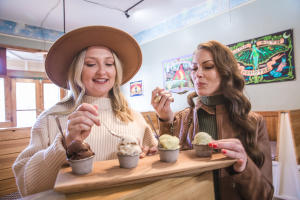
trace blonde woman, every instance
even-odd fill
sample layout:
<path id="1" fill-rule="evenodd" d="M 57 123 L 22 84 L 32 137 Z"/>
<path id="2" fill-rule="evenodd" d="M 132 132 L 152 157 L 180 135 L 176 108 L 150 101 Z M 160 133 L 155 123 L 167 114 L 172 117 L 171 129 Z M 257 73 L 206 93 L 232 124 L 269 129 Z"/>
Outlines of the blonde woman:
<path id="1" fill-rule="evenodd" d="M 14 172 L 19 190 L 23 196 L 39 192 L 53 188 L 58 171 L 66 161 L 66 151 L 62 142 L 62 138 L 54 118 L 58 117 L 65 132 L 66 147 L 74 140 L 86 141 L 95 153 L 95 161 L 116 159 L 116 152 L 119 139 L 108 133 L 112 131 L 122 136 L 129 135 L 138 138 L 144 147 L 142 156 L 156 151 L 157 142 L 141 114 L 130 109 L 126 100 L 120 91 L 120 86 L 129 80 L 139 70 L 142 60 L 141 50 L 135 40 L 125 32 L 111 27 L 99 26 L 91 26 L 78 29 L 66 34 L 56 41 L 49 51 L 45 63 L 47 75 L 55 84 L 63 88 L 70 89 L 71 95 L 40 115 L 32 129 L 30 144 L 18 157 L 13 166 Z"/>

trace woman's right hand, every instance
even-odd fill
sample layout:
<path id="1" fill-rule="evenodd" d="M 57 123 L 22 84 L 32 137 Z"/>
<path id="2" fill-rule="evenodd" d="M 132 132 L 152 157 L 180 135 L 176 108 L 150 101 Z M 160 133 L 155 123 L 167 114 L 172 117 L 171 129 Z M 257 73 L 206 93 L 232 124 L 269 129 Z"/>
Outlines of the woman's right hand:
<path id="1" fill-rule="evenodd" d="M 170 105 L 174 100 L 171 93 L 165 90 L 158 87 L 152 91 L 151 103 L 157 114 L 161 120 L 170 122 L 173 121 L 174 115 L 171 109 Z"/>
<path id="2" fill-rule="evenodd" d="M 99 126 L 100 125 L 100 121 L 98 117 L 98 108 L 96 105 L 86 104 L 88 103 L 83 103 L 72 113 L 68 116 L 67 127 L 66 136 L 65 134 L 66 140 L 66 146 L 68 147 L 73 140 L 74 140 L 84 141 L 85 137 L 86 139 L 90 133 L 92 126 L 95 125 Z"/>

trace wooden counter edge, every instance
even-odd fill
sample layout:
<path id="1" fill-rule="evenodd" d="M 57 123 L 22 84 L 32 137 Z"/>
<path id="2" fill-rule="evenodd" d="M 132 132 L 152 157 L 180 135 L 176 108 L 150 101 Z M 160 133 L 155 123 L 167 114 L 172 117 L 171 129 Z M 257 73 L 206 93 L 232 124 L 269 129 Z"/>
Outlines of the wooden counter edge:
<path id="1" fill-rule="evenodd" d="M 87 183 L 82 186 L 83 185 L 75 185 L 59 186 L 59 185 L 54 188 L 55 191 L 67 194 L 70 194 L 74 192 L 74 190 L 81 191 L 79 192 L 84 192 L 98 189 L 102 189 L 120 186 L 127 184 L 141 183 L 146 182 L 151 182 L 168 178 L 180 177 L 185 176 L 190 176 L 200 174 L 204 172 L 213 170 L 227 167 L 233 164 L 236 160 L 230 159 L 226 160 L 223 160 L 221 164 L 217 166 L 212 166 L 204 167 L 187 171 L 172 173 L 174 174 L 169 174 L 165 176 L 156 176 L 146 177 L 142 179 L 138 179 L 129 181 L 121 182 L 109 185 L 98 185 L 94 182 Z"/>

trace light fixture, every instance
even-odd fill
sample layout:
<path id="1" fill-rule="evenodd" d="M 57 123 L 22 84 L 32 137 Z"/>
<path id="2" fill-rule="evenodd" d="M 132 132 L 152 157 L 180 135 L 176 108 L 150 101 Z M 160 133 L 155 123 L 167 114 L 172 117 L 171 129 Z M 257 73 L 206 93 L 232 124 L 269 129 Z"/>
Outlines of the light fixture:
<path id="1" fill-rule="evenodd" d="M 128 18 L 130 17 L 130 16 L 127 11 L 124 11 L 125 16 Z"/>
<path id="2" fill-rule="evenodd" d="M 90 0 L 83 0 L 83 1 L 94 4 L 100 6 L 104 7 L 105 8 L 116 10 L 117 10 L 124 13 L 127 18 L 131 17 L 130 16 L 128 12 L 139 4 L 145 0 L 141 0 L 136 3 L 132 6 L 125 10 L 125 11 L 115 7 L 113 7 L 106 5 L 96 2 L 94 2 Z"/>
<path id="3" fill-rule="evenodd" d="M 139 4 L 145 0 L 141 0 L 139 1 L 135 4 L 126 10 L 124 12 L 125 16 L 128 18 L 131 16 L 128 14 L 129 10 L 133 9 L 135 7 Z"/>

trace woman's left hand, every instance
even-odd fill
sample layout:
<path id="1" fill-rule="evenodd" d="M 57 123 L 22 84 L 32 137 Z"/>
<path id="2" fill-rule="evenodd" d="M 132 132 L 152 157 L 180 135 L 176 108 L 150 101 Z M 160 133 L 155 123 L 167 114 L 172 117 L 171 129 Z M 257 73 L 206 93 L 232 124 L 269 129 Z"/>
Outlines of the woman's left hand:
<path id="1" fill-rule="evenodd" d="M 147 155 L 155 155 L 153 154 L 157 153 L 158 149 L 156 146 L 154 146 L 150 148 L 148 147 L 150 146 L 142 146 L 141 149 L 142 149 L 142 153 L 140 154 L 140 158 L 143 158 Z"/>
<path id="2" fill-rule="evenodd" d="M 248 158 L 247 154 L 240 140 L 233 138 L 229 138 L 231 139 L 226 139 L 216 140 L 208 144 L 215 149 L 221 149 L 221 152 L 226 156 L 232 158 L 237 159 L 237 162 L 233 165 L 233 169 L 237 172 L 241 172 L 245 170 L 247 162 L 247 158 Z"/>

